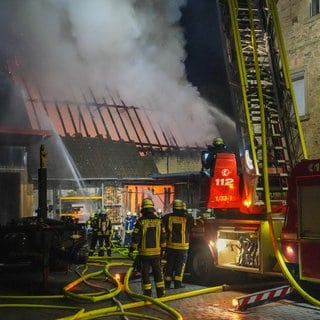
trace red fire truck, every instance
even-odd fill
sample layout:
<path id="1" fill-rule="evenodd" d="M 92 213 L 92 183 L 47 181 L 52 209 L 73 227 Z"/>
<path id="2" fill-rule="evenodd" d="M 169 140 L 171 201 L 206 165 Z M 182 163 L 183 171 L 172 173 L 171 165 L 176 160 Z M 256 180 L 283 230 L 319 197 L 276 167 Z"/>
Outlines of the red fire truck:
<path id="1" fill-rule="evenodd" d="M 174 192 L 176 197 L 183 199 L 189 208 L 196 208 L 198 204 L 201 209 L 202 218 L 198 219 L 192 235 L 189 259 L 189 268 L 194 279 L 205 282 L 214 279 L 218 268 L 261 274 L 284 274 L 294 281 L 299 280 L 320 281 L 320 219 L 317 212 L 319 206 L 318 193 L 320 189 L 320 160 L 307 160 L 307 154 L 297 106 L 291 81 L 275 0 L 254 0 L 250 1 L 222 0 L 217 2 L 227 70 L 235 114 L 239 153 L 222 153 L 217 155 L 216 162 L 209 175 L 204 172 L 191 173 L 184 176 L 171 174 L 160 178 L 172 183 L 177 180 Z"/>

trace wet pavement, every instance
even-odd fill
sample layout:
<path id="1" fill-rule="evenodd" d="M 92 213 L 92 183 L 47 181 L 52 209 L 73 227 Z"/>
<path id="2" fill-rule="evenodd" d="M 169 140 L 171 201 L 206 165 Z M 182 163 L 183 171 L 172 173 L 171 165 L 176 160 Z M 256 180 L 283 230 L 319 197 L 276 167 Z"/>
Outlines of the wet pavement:
<path id="1" fill-rule="evenodd" d="M 191 283 L 187 274 L 184 288 L 167 290 L 165 298 L 153 300 L 154 304 L 142 301 L 140 297 L 129 295 L 124 291 L 124 284 L 116 295 L 111 297 L 115 290 L 115 286 L 109 275 L 105 273 L 101 267 L 105 263 L 101 260 L 102 264 L 93 261 L 87 271 L 82 267 L 72 266 L 70 271 L 51 272 L 49 278 L 49 286 L 47 290 L 43 289 L 40 272 L 32 271 L 6 271 L 1 273 L 0 280 L 0 319 L 10 320 L 85 319 L 146 319 L 151 316 L 155 319 L 216 319 L 221 320 L 252 319 L 281 319 L 300 320 L 304 318 L 313 320 L 320 319 L 320 309 L 307 303 L 294 293 L 282 300 L 250 308 L 242 312 L 235 311 L 231 305 L 231 299 L 247 294 L 250 290 L 246 279 L 246 286 L 239 285 L 231 290 L 221 291 L 221 287 L 216 288 L 217 292 L 210 293 L 208 287 Z M 123 265 L 131 262 L 124 260 L 118 260 L 114 257 L 110 262 L 115 266 L 109 269 L 114 274 L 124 272 L 128 269 Z M 141 294 L 139 277 L 132 277 L 128 284 L 130 291 L 137 295 Z M 83 278 L 79 281 L 80 276 L 96 273 L 94 277 Z M 254 290 L 261 291 L 261 285 Z M 126 315 L 118 315 L 122 310 Z M 100 297 L 95 302 L 93 297 Z"/>

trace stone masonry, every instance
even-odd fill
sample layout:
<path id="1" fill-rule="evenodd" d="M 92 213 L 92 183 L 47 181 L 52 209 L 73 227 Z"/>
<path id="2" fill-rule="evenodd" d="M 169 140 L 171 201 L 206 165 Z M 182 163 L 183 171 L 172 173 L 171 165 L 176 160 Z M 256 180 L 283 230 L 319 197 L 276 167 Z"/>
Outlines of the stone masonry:
<path id="1" fill-rule="evenodd" d="M 311 17 L 310 12 L 310 0 L 279 0 L 277 4 L 280 21 L 285 44 L 288 56 L 288 62 L 291 73 L 304 72 L 305 86 L 306 115 L 301 117 L 303 130 L 305 137 L 306 145 L 309 158 L 320 158 L 320 127 L 319 123 L 320 119 L 320 44 L 320 14 Z"/>

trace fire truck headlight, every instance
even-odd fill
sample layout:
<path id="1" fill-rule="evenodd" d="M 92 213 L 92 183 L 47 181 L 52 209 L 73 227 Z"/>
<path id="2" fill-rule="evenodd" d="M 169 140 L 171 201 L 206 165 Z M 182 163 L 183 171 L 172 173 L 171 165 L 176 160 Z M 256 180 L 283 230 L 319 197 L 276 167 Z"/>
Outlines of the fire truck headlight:
<path id="1" fill-rule="evenodd" d="M 226 240 L 224 239 L 218 239 L 217 244 L 217 250 L 220 251 L 224 250 L 227 246 Z"/>

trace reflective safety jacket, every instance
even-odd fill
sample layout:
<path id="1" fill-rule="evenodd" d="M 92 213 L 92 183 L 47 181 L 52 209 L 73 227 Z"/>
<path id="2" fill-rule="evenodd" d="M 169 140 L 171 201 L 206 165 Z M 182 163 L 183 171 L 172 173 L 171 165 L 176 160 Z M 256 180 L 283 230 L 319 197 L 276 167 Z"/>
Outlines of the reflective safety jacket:
<path id="1" fill-rule="evenodd" d="M 132 233 L 134 226 L 134 225 L 136 221 L 136 216 L 130 216 L 125 218 L 125 232 L 128 233 Z"/>
<path id="2" fill-rule="evenodd" d="M 141 256 L 160 256 L 165 249 L 166 245 L 166 236 L 164 227 L 163 227 L 161 219 L 159 218 L 152 212 L 144 215 L 136 221 L 132 235 L 131 248 L 133 250 L 138 249 L 138 254 Z"/>
<path id="3" fill-rule="evenodd" d="M 167 241 L 167 248 L 182 250 L 189 250 L 189 236 L 192 227 L 194 223 L 194 220 L 192 216 L 186 214 L 184 210 L 175 210 L 174 212 L 166 215 L 162 218 L 164 226 L 166 231 Z"/>
<path id="4" fill-rule="evenodd" d="M 107 216 L 106 214 L 98 214 L 91 218 L 89 223 L 88 221 L 87 224 L 91 223 L 90 224 L 93 230 L 93 232 L 99 235 L 106 235 L 108 236 L 112 234 L 112 225 L 111 221 Z"/>

